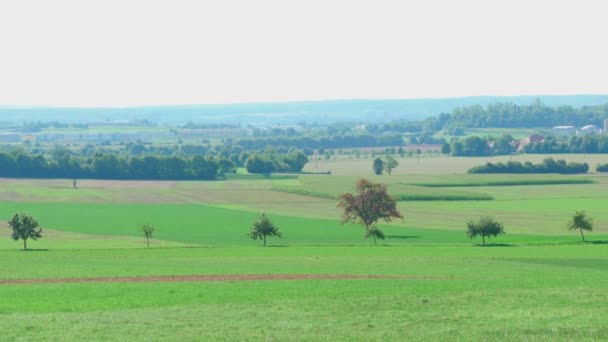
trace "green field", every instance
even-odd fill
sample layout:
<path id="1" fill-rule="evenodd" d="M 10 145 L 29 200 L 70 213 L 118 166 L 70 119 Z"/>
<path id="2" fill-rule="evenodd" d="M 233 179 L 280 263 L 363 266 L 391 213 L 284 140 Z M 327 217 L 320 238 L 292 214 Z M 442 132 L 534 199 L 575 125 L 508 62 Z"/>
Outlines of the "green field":
<path id="1" fill-rule="evenodd" d="M 2 340 L 435 340 L 608 340 L 606 298 L 608 274 L 608 177 L 592 173 L 582 176 L 540 175 L 470 175 L 450 170 L 475 165 L 485 158 L 421 157 L 420 168 L 411 169 L 417 158 L 405 158 L 392 176 L 371 176 L 371 159 L 339 159 L 319 162 L 319 168 L 330 168 L 333 175 L 308 175 L 284 177 L 239 177 L 225 181 L 205 182 L 100 181 L 80 180 L 78 190 L 71 189 L 71 180 L 0 180 L 0 329 Z M 398 206 L 405 219 L 381 225 L 387 237 L 375 247 L 358 225 L 340 225 L 335 196 L 352 189 L 355 181 L 362 176 L 387 185 L 391 194 L 400 199 Z M 14 212 L 27 212 L 36 217 L 44 228 L 44 238 L 28 243 L 32 251 L 20 251 L 21 243 L 10 240 L 6 222 Z M 464 236 L 466 221 L 489 214 L 503 220 L 507 234 L 491 240 L 492 246 L 482 247 Z M 267 212 L 284 234 L 282 239 L 269 239 L 269 248 L 247 238 L 248 228 L 260 212 Z M 579 233 L 566 231 L 566 222 L 575 210 L 586 210 L 595 220 L 594 232 L 587 234 L 588 243 L 581 243 Z M 116 277 L 200 276 L 204 275 L 242 277 L 237 279 L 210 281 L 135 281 Z M 143 223 L 153 223 L 157 229 L 149 250 L 137 229 Z M 327 279 L 246 280 L 247 275 L 301 278 L 311 275 Z M 566 160 L 602 159 L 606 156 L 566 156 Z"/>

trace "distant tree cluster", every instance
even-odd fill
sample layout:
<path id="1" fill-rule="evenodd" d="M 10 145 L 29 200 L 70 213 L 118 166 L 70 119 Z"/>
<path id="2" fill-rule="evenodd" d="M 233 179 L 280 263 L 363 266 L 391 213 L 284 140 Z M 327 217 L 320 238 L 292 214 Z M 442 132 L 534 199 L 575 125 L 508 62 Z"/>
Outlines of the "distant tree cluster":
<path id="1" fill-rule="evenodd" d="M 444 128 L 456 127 L 473 128 L 485 128 L 490 127 L 513 128 L 546 127 L 551 127 L 561 125 L 583 126 L 589 124 L 593 124 L 599 126 L 603 125 L 603 119 L 608 118 L 608 104 L 593 106 L 585 106 L 577 108 L 570 106 L 566 106 L 552 107 L 544 105 L 539 99 L 535 103 L 528 105 L 518 105 L 511 103 L 493 103 L 485 106 L 477 105 L 468 106 L 454 109 L 451 114 L 449 119 L 445 121 Z"/>
<path id="2" fill-rule="evenodd" d="M 399 165 L 398 161 L 391 155 L 387 155 L 384 159 L 379 158 L 375 158 L 372 165 L 373 172 L 377 175 L 381 175 L 385 172 L 391 175 L 393 170 Z"/>
<path id="3" fill-rule="evenodd" d="M 510 134 L 504 134 L 499 137 L 487 137 L 471 136 L 461 140 L 459 139 L 454 139 L 449 143 L 444 144 L 442 148 L 442 153 L 446 154 L 450 154 L 454 156 L 478 156 L 501 155 L 511 154 L 516 151 L 512 143 L 514 139 Z"/>
<path id="4" fill-rule="evenodd" d="M 66 155 L 56 160 L 42 155 L 31 155 L 23 153 L 12 154 L 0 152 L 0 177 L 33 178 L 60 178 L 127 179 L 176 180 L 211 180 L 217 177 L 219 165 L 217 160 L 200 156 L 195 156 L 191 158 L 185 158 L 177 156 L 166 157 L 162 156 L 149 156 L 128 158 L 107 153 L 97 153 L 89 158 L 77 157 Z"/>
<path id="5" fill-rule="evenodd" d="M 608 153 L 608 136 L 604 135 L 589 135 L 585 136 L 575 136 L 568 139 L 560 139 L 557 137 L 546 137 L 543 141 L 527 144 L 524 148 L 524 152 L 529 153 L 547 154 L 556 153 Z"/>
<path id="6" fill-rule="evenodd" d="M 455 108 L 451 113 L 442 113 L 435 117 L 430 117 L 423 120 L 413 121 L 400 120 L 382 124 L 370 124 L 366 126 L 368 132 L 374 134 L 385 132 L 420 133 L 431 136 L 433 132 L 442 130 L 447 134 L 456 136 L 463 135 L 466 128 L 515 128 L 548 127 L 564 125 L 582 126 L 592 124 L 602 127 L 604 119 L 608 118 L 608 103 L 603 105 L 575 107 L 569 106 L 563 106 L 553 107 L 545 105 L 538 99 L 535 103 L 528 105 L 519 105 L 507 102 L 498 102 L 489 104 L 485 106 L 479 105 L 472 105 Z"/>
<path id="7" fill-rule="evenodd" d="M 287 148 L 295 148 L 302 149 L 306 148 L 315 149 L 326 149 L 347 148 L 366 147 L 389 146 L 401 146 L 404 142 L 402 137 L 398 134 L 377 135 L 363 134 L 358 135 L 354 134 L 316 136 L 300 136 L 296 137 L 280 136 L 239 139 L 236 143 L 246 150 L 261 150 L 270 147 L 274 147 L 283 146 Z"/>
<path id="8" fill-rule="evenodd" d="M 218 123 L 197 123 L 190 121 L 189 121 L 180 127 L 187 129 L 215 129 L 236 128 L 240 128 L 240 125 L 236 124 Z"/>
<path id="9" fill-rule="evenodd" d="M 248 157 L 245 163 L 245 167 L 249 173 L 258 173 L 265 174 L 275 172 L 300 172 L 308 161 L 308 157 L 301 151 L 296 150 L 286 154 L 265 153 L 257 154 L 253 154 Z"/>
<path id="10" fill-rule="evenodd" d="M 528 162 L 523 163 L 510 161 L 505 163 L 487 163 L 484 165 L 474 167 L 468 170 L 468 173 L 551 173 L 570 174 L 587 173 L 589 169 L 588 163 L 582 163 L 572 162 L 568 163 L 564 160 L 555 160 L 552 158 L 546 158 L 540 164 L 535 164 Z"/>
<path id="11" fill-rule="evenodd" d="M 604 164 L 597 165 L 596 170 L 598 172 L 608 172 L 608 163 Z"/>

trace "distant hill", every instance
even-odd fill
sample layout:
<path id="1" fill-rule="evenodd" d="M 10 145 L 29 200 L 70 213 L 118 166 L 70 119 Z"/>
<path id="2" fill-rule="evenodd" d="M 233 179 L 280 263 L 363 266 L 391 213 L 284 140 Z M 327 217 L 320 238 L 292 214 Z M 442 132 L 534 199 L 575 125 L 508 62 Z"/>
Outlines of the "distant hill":
<path id="1" fill-rule="evenodd" d="M 310 123 L 320 123 L 354 121 L 383 122 L 397 119 L 414 120 L 422 119 L 444 112 L 449 112 L 458 107 L 477 104 L 484 105 L 494 102 L 511 102 L 519 105 L 530 104 L 539 99 L 546 105 L 551 106 L 570 105 L 575 107 L 608 103 L 608 95 L 576 95 L 548 96 L 541 95 L 537 96 L 483 96 L 452 98 L 414 99 L 358 100 L 341 100 L 259 103 L 200 105 L 162 106 L 114 108 L 102 108 L 0 107 L 0 121 L 22 122 L 27 121 L 54 121 L 87 123 L 88 122 L 117 121 L 147 119 L 159 123 L 180 124 L 190 121 L 204 123 L 230 123 L 251 124 L 278 123 L 291 124 L 303 121 Z"/>

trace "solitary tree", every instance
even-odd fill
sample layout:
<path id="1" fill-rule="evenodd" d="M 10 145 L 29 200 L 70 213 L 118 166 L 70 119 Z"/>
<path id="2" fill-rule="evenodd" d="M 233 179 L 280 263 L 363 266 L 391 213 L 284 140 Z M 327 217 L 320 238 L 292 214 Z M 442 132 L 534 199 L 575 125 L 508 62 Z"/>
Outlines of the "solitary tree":
<path id="1" fill-rule="evenodd" d="M 21 239 L 23 242 L 24 250 L 27 250 L 27 240 L 30 239 L 37 240 L 38 238 L 42 238 L 42 229 L 38 227 L 39 225 L 37 221 L 29 215 L 25 214 L 15 214 L 11 220 L 9 221 L 9 225 L 12 230 L 11 238 L 16 241 Z"/>
<path id="2" fill-rule="evenodd" d="M 357 195 L 346 193 L 340 196 L 338 200 L 339 202 L 337 206 L 344 209 L 342 216 L 342 224 L 349 222 L 357 222 L 363 225 L 365 229 L 364 237 L 373 237 L 375 245 L 378 239 L 384 239 L 385 237 L 382 231 L 375 225 L 379 220 L 383 220 L 387 222 L 391 222 L 393 218 L 403 218 L 401 214 L 396 207 L 396 200 L 387 193 L 387 187 L 383 184 L 375 184 L 361 178 L 357 183 L 355 188 Z"/>
<path id="3" fill-rule="evenodd" d="M 384 167 L 384 163 L 381 158 L 375 158 L 373 162 L 373 170 L 376 175 L 380 175 L 383 173 Z"/>
<path id="4" fill-rule="evenodd" d="M 571 231 L 579 230 L 583 241 L 586 241 L 584 236 L 583 231 L 593 231 L 593 222 L 592 218 L 587 215 L 585 211 L 576 211 L 575 215 L 572 218 L 568 224 L 568 229 Z"/>
<path id="5" fill-rule="evenodd" d="M 491 237 L 491 236 L 495 237 L 502 234 L 505 234 L 503 224 L 499 221 L 487 216 L 482 216 L 479 220 L 475 221 L 469 221 L 467 225 L 466 235 L 471 239 L 481 235 L 483 244 L 484 246 L 486 244 L 485 239 Z"/>
<path id="6" fill-rule="evenodd" d="M 391 175 L 393 169 L 395 169 L 399 164 L 397 160 L 391 156 L 390 155 L 386 157 L 384 163 L 384 167 L 389 175 Z"/>
<path id="7" fill-rule="evenodd" d="M 140 229 L 144 234 L 145 238 L 146 238 L 147 248 L 150 248 L 149 239 L 153 237 L 153 234 L 155 230 L 155 227 L 149 224 L 145 224 L 141 226 Z"/>
<path id="8" fill-rule="evenodd" d="M 266 239 L 269 235 L 270 237 L 275 236 L 281 239 L 282 235 L 278 227 L 273 224 L 265 213 L 262 213 L 258 219 L 253 222 L 249 235 L 254 241 L 259 239 L 263 240 L 264 247 L 266 244 Z"/>

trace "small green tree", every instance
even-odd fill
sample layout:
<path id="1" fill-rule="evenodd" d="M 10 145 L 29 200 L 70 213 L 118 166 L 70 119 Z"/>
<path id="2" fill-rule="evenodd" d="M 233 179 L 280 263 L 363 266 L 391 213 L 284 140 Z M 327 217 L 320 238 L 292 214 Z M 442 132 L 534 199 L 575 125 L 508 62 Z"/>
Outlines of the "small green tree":
<path id="1" fill-rule="evenodd" d="M 384 163 L 384 167 L 389 175 L 390 176 L 392 172 L 392 170 L 396 168 L 399 164 L 397 160 L 390 155 L 389 155 L 385 158 Z"/>
<path id="2" fill-rule="evenodd" d="M 147 247 L 148 248 L 150 248 L 149 239 L 151 239 L 155 230 L 155 227 L 149 224 L 145 224 L 140 227 L 140 231 L 142 231 L 143 232 L 146 239 Z"/>
<path id="3" fill-rule="evenodd" d="M 21 239 L 23 242 L 24 250 L 27 250 L 27 240 L 30 239 L 37 240 L 38 238 L 42 238 L 42 230 L 39 226 L 38 222 L 34 218 L 29 215 L 25 214 L 15 214 L 11 220 L 9 221 L 9 225 L 12 230 L 11 238 L 16 241 Z"/>
<path id="4" fill-rule="evenodd" d="M 249 235 L 253 240 L 259 239 L 263 240 L 263 245 L 266 246 L 266 238 L 274 236 L 280 238 L 282 237 L 282 233 L 280 232 L 278 227 L 273 224 L 265 213 L 262 213 L 258 219 L 253 222 Z"/>
<path id="5" fill-rule="evenodd" d="M 468 221 L 467 226 L 466 235 L 471 239 L 481 235 L 483 244 L 484 245 L 487 243 L 485 241 L 486 237 L 495 237 L 502 234 L 505 234 L 503 224 L 499 221 L 487 216 L 482 216 L 479 220 L 475 221 Z"/>
<path id="6" fill-rule="evenodd" d="M 380 175 L 383 173 L 384 167 L 384 163 L 381 158 L 375 158 L 373 162 L 373 170 L 376 175 Z"/>
<path id="7" fill-rule="evenodd" d="M 576 211 L 575 215 L 571 219 L 567 226 L 570 231 L 574 231 L 579 230 L 582 238 L 583 243 L 585 239 L 583 231 L 593 231 L 593 219 L 587 215 L 585 211 Z"/>

